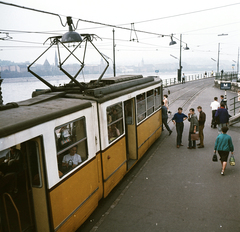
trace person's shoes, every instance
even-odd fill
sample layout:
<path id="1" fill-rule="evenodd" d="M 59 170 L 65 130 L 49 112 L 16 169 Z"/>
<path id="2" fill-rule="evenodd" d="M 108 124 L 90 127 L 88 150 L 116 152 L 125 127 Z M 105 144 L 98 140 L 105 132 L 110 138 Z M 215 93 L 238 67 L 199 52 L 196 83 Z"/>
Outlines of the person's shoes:
<path id="1" fill-rule="evenodd" d="M 192 149 L 192 147 L 187 147 L 187 149 Z"/>
<path id="2" fill-rule="evenodd" d="M 198 146 L 202 145 L 200 144 L 200 143 L 196 145 Z"/>
<path id="3" fill-rule="evenodd" d="M 223 169 L 221 172 L 221 175 L 224 175 Z"/>
<path id="4" fill-rule="evenodd" d="M 192 147 L 192 149 L 196 149 L 196 147 Z"/>
<path id="5" fill-rule="evenodd" d="M 183 146 L 183 144 L 180 144 L 180 146 Z"/>
<path id="6" fill-rule="evenodd" d="M 181 146 L 177 145 L 177 149 L 178 148 Z"/>
<path id="7" fill-rule="evenodd" d="M 198 148 L 205 148 L 203 147 L 205 146 L 202 145 L 198 146 Z"/>
<path id="8" fill-rule="evenodd" d="M 169 137 L 172 133 L 172 131 L 169 131 Z"/>

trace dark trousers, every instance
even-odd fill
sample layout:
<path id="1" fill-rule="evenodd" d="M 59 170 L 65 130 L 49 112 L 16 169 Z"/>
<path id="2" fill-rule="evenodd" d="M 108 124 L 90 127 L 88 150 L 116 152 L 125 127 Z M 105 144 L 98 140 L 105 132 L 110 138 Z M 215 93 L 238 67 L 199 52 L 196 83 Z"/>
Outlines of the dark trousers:
<path id="1" fill-rule="evenodd" d="M 215 118 L 215 114 L 217 110 L 212 110 L 212 122 L 211 123 L 212 127 L 216 128 L 217 123 L 216 122 Z"/>
<path id="2" fill-rule="evenodd" d="M 194 148 L 192 147 L 196 148 L 196 140 L 191 140 L 191 134 L 194 134 L 194 132 L 189 132 L 189 136 L 188 139 L 189 143 L 188 147 L 190 148 Z"/>
<path id="3" fill-rule="evenodd" d="M 168 131 L 170 132 L 171 130 L 168 125 L 167 120 L 167 118 L 163 118 L 162 121 L 162 122 Z"/>
<path id="4" fill-rule="evenodd" d="M 203 139 L 204 141 L 204 134 L 203 133 L 204 125 L 199 125 L 199 130 L 200 144 L 202 146 L 204 146 Z"/>
<path id="5" fill-rule="evenodd" d="M 182 135 L 184 127 L 184 126 L 183 122 L 179 122 L 181 123 L 176 123 L 177 138 L 177 145 L 181 145 L 182 141 Z"/>

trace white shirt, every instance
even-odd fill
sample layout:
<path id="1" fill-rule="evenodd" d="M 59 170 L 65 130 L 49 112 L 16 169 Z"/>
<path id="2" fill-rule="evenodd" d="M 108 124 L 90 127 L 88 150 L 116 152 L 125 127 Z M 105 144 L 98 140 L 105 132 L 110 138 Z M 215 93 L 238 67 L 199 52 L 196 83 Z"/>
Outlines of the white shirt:
<path id="1" fill-rule="evenodd" d="M 77 165 L 82 162 L 81 156 L 77 154 L 74 154 L 74 156 L 72 156 L 69 154 L 68 154 L 64 156 L 62 162 L 63 163 L 67 163 L 71 160 L 72 160 L 74 165 Z"/>
<path id="2" fill-rule="evenodd" d="M 212 109 L 213 110 L 218 110 L 216 109 L 220 108 L 220 103 L 217 101 L 213 101 L 210 106 Z"/>

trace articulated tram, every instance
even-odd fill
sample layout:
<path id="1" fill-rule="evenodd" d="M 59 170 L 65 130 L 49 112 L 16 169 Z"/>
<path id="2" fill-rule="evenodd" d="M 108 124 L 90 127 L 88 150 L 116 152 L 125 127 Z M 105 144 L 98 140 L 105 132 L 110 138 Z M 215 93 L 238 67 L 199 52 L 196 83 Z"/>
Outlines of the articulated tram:
<path id="1" fill-rule="evenodd" d="M 0 210 L 0 231 L 65 231 L 75 231 L 90 215 L 98 205 L 99 200 L 106 197 L 125 175 L 137 162 L 160 135 L 162 130 L 161 106 L 162 98 L 162 82 L 160 78 L 155 76 L 144 77 L 140 75 L 126 75 L 110 78 L 102 78 L 98 87 L 92 87 L 92 82 L 85 86 L 84 91 L 80 91 L 74 87 L 62 87 L 58 89 L 33 92 L 34 98 L 0 107 L 0 169 L 1 173 L 0 186 L 1 201 Z M 18 156 L 13 166 L 10 164 L 11 158 L 10 154 L 11 150 L 17 151 Z M 67 160 L 66 156 L 71 157 L 71 152 L 79 155 L 76 166 L 73 160 Z M 6 171 L 10 166 L 10 172 Z"/>

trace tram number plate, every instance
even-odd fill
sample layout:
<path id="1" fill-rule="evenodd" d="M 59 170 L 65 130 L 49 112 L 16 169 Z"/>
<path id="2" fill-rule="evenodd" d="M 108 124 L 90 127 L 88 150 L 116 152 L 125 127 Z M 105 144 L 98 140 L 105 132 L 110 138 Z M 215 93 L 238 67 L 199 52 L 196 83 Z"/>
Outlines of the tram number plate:
<path id="1" fill-rule="evenodd" d="M 227 82 L 229 83 L 223 82 L 221 83 L 220 84 L 220 89 L 223 90 L 231 90 L 231 83 Z"/>

